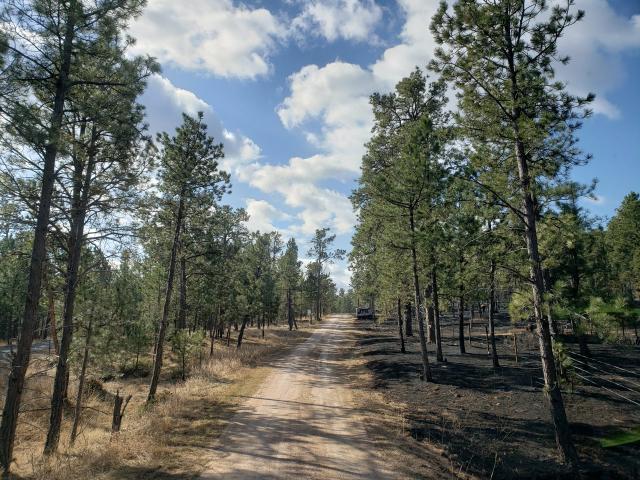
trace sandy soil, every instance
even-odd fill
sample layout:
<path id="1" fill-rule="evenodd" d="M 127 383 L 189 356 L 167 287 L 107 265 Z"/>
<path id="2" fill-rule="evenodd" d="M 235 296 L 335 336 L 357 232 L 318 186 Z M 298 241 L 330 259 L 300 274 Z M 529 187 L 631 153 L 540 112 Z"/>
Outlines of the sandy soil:
<path id="1" fill-rule="evenodd" d="M 354 364 L 353 348 L 356 334 L 353 325 L 353 319 L 348 316 L 334 316 L 325 320 L 312 336 L 290 354 L 272 365 L 272 371 L 256 394 L 245 399 L 225 432 L 214 445 L 210 464 L 201 478 L 208 479 L 281 479 L 295 478 L 316 479 L 395 478 L 394 474 L 386 469 L 378 447 L 367 433 L 364 422 L 371 421 L 366 410 L 357 406 L 351 387 L 358 369 Z"/>

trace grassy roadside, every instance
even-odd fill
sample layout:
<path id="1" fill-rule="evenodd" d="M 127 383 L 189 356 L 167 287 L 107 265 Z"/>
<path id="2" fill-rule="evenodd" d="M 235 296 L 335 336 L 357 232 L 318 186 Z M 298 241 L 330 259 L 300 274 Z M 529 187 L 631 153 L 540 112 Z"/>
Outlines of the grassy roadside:
<path id="1" fill-rule="evenodd" d="M 61 453 L 54 458 L 44 462 L 41 455 L 48 419 L 48 393 L 51 387 L 50 375 L 31 376 L 27 401 L 29 411 L 22 415 L 15 452 L 16 462 L 15 477 L 39 480 L 110 479 L 159 479 L 196 478 L 207 464 L 211 446 L 230 421 L 242 397 L 252 395 L 271 371 L 270 363 L 307 339 L 314 330 L 306 325 L 297 331 L 289 332 L 284 326 L 267 329 L 264 340 L 257 329 L 249 329 L 245 334 L 245 341 L 240 351 L 220 343 L 216 344 L 212 357 L 208 356 L 208 348 L 201 365 L 194 365 L 186 382 L 175 381 L 178 366 L 170 357 L 161 382 L 157 403 L 148 409 L 144 404 L 148 378 L 120 379 L 108 382 L 93 390 L 85 397 L 81 431 L 74 447 L 67 446 L 73 413 L 67 409 L 61 439 Z M 121 432 L 113 439 L 110 433 L 112 398 L 116 391 L 133 397 L 126 411 Z M 70 386 L 69 397 L 75 399 L 75 382 Z"/>

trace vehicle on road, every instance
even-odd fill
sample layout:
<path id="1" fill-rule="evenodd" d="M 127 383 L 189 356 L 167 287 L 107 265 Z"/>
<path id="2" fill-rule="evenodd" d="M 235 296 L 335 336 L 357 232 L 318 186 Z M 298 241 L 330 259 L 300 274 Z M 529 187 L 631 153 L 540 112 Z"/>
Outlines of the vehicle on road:
<path id="1" fill-rule="evenodd" d="M 356 317 L 359 319 L 373 319 L 374 317 L 374 312 L 372 308 L 366 307 L 358 307 L 356 310 Z"/>

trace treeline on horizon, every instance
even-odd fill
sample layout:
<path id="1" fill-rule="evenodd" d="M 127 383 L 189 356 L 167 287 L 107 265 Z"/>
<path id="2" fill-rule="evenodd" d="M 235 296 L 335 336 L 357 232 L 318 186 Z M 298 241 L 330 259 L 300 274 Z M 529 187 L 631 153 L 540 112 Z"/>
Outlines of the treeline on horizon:
<path id="1" fill-rule="evenodd" d="M 8 342 L 17 339 L 10 367 L 2 365 L 2 375 L 7 377 L 0 429 L 0 464 L 6 474 L 10 468 L 33 339 L 50 337 L 57 358 L 51 396 L 51 411 L 44 452 L 47 456 L 58 451 L 70 375 L 79 378 L 71 444 L 77 434 L 87 364 L 104 377 L 143 368 L 151 371 L 147 402 L 154 402 L 167 342 L 184 363 L 185 356 L 201 355 L 206 344 L 237 331 L 236 348 L 240 348 L 246 326 L 262 328 L 287 321 L 290 330 L 304 314 L 319 320 L 323 313 L 350 307 L 343 289 L 339 293 L 324 266 L 345 254 L 331 247 L 335 237 L 327 228 L 317 230 L 306 255 L 312 260 L 303 266 L 295 239 L 285 241 L 278 232 L 248 232 L 246 211 L 225 204 L 224 197 L 231 187 L 230 176 L 219 167 L 225 148 L 208 134 L 202 115 L 185 115 L 175 132 L 162 132 L 154 140 L 146 129 L 144 108 L 138 103 L 148 77 L 160 70 L 153 57 L 131 56 L 127 51 L 133 40 L 126 35 L 127 24 L 144 9 L 145 0 L 80 1 L 6 0 L 0 8 L 0 223 L 0 337 Z"/>
<path id="2" fill-rule="evenodd" d="M 432 381 L 431 361 L 444 362 L 440 320 L 445 310 L 457 316 L 460 354 L 465 353 L 464 330 L 465 312 L 487 304 L 491 354 L 488 360 L 497 369 L 500 365 L 494 333 L 498 299 L 507 304 L 511 321 L 535 324 L 545 385 L 543 391 L 549 407 L 560 458 L 576 470 L 578 461 L 566 416 L 556 362 L 563 347 L 557 333 L 569 322 L 579 340 L 582 353 L 588 354 L 587 334 L 615 344 L 638 342 L 640 278 L 640 195 L 629 192 L 606 227 L 581 206 L 580 199 L 594 195 L 595 184 L 586 186 L 571 180 L 572 169 L 591 160 L 579 147 L 577 132 L 591 112 L 588 107 L 595 96 L 576 97 L 554 78 L 554 65 L 569 62 L 557 48 L 558 39 L 585 15 L 569 0 L 549 9 L 543 0 L 482 2 L 461 0 L 450 6 L 443 2 L 429 25 L 438 47 L 425 75 L 419 68 L 410 73 L 389 93 L 375 93 L 370 99 L 375 124 L 362 161 L 362 175 L 351 199 L 358 215 L 350 260 L 355 297 L 370 299 L 385 316 L 398 318 L 400 337 L 411 334 L 413 320 L 417 322 L 424 381 Z M 455 92 L 456 110 L 446 103 L 450 92 Z"/>

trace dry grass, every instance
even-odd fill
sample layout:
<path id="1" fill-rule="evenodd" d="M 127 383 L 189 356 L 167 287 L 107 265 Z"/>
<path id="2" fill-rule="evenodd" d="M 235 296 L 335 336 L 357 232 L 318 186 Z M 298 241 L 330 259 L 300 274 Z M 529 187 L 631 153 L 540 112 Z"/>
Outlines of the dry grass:
<path id="1" fill-rule="evenodd" d="M 51 358 L 39 357 L 30 367 L 31 376 L 28 381 L 14 455 L 16 459 L 14 470 L 16 477 L 37 480 L 108 479 L 143 479 L 196 478 L 207 464 L 208 450 L 230 420 L 242 396 L 251 395 L 269 372 L 269 362 L 306 339 L 312 333 L 310 329 L 289 332 L 284 328 L 267 329 L 265 340 L 257 329 L 247 330 L 241 351 L 236 351 L 233 341 L 230 348 L 218 342 L 211 357 L 207 345 L 202 362 L 196 358 L 189 377 L 185 382 L 176 382 L 177 364 L 169 354 L 158 391 L 158 401 L 150 407 L 145 406 L 148 378 L 120 379 L 104 383 L 103 388 L 110 394 L 105 397 L 104 392 L 90 393 L 85 397 L 80 433 L 73 448 L 68 445 L 73 413 L 70 406 L 66 411 L 61 436 L 60 453 L 47 461 L 41 455 L 48 422 L 48 410 L 52 379 Z M 118 389 L 121 394 L 134 396 L 126 410 L 121 433 L 112 438 L 110 431 L 112 396 Z M 76 392 L 74 381 L 70 387 L 69 396 L 74 400 Z"/>

